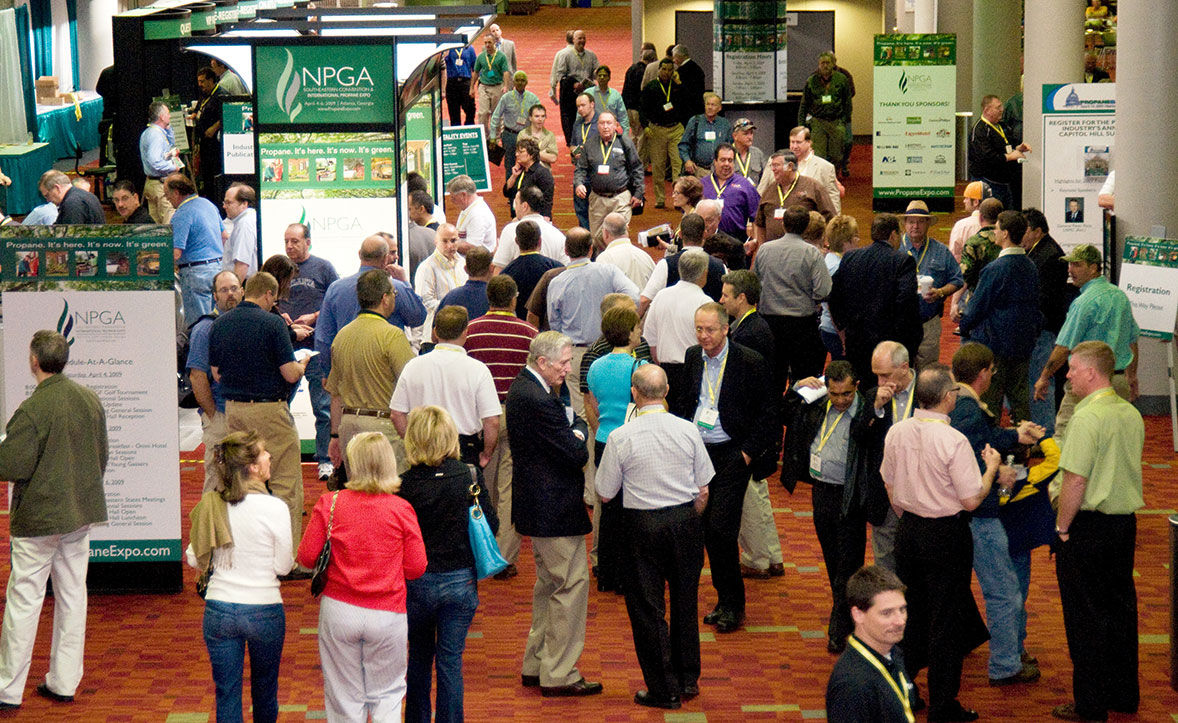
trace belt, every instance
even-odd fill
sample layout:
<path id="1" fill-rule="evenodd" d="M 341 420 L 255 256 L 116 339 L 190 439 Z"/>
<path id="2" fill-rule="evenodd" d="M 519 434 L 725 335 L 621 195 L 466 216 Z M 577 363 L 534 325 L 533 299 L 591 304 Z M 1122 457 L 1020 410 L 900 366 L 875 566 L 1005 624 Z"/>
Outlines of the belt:
<path id="1" fill-rule="evenodd" d="M 471 435 L 459 434 L 459 438 L 460 444 L 467 445 L 472 445 L 481 443 L 483 440 L 483 435 L 481 432 L 476 434 Z"/>
<path id="2" fill-rule="evenodd" d="M 1114 372 L 1114 375 L 1122 375 L 1126 374 L 1126 369 L 1119 369 Z"/>
<path id="3" fill-rule="evenodd" d="M 193 267 L 202 266 L 215 263 L 218 263 L 222 261 L 222 257 L 208 259 L 194 262 L 177 264 L 176 269 L 183 269 Z"/>
<path id="4" fill-rule="evenodd" d="M 270 403 L 285 402 L 287 398 L 283 397 L 269 398 L 245 399 L 228 398 L 227 396 L 226 400 L 238 403 L 256 404 L 257 403 Z"/>
<path id="5" fill-rule="evenodd" d="M 164 177 L 152 176 L 145 177 L 149 180 L 155 180 L 159 181 L 164 179 Z"/>
<path id="6" fill-rule="evenodd" d="M 380 418 L 391 418 L 391 411 L 387 409 L 371 409 L 347 407 L 342 407 L 342 414 Z"/>
<path id="7" fill-rule="evenodd" d="M 622 191 L 610 192 L 604 192 L 593 189 L 592 192 L 596 195 L 603 198 L 613 198 L 628 190 L 629 189 L 623 189 Z"/>
<path id="8" fill-rule="evenodd" d="M 504 128 L 503 131 L 505 133 L 512 133 L 517 134 L 521 132 L 522 132 L 523 128 L 516 129 Z"/>

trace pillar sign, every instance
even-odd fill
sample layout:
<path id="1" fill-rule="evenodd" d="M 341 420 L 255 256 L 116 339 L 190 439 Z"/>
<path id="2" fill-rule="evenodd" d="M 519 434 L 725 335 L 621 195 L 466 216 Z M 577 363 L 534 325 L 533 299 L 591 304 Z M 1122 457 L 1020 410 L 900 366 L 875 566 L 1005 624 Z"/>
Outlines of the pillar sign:
<path id="1" fill-rule="evenodd" d="M 786 59 L 787 25 L 796 25 L 797 15 L 786 14 L 786 0 L 716 0 L 714 15 L 713 81 L 715 92 L 728 102 L 755 102 L 784 100 L 787 88 Z"/>
<path id="2" fill-rule="evenodd" d="M 1103 214 L 1097 204 L 1097 197 L 1112 168 L 1115 133 L 1115 83 L 1043 85 L 1042 101 L 1043 141 L 1043 210 L 1055 239 L 1066 250 L 1079 244 L 1103 245 Z"/>

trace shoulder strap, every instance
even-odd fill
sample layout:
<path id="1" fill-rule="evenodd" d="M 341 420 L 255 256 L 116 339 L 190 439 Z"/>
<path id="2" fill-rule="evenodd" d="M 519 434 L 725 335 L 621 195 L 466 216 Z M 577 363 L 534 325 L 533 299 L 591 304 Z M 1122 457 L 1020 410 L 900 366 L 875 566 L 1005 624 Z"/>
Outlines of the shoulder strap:
<path id="1" fill-rule="evenodd" d="M 326 533 L 326 539 L 329 541 L 331 537 L 331 533 L 335 507 L 339 494 L 339 490 L 333 493 Z"/>

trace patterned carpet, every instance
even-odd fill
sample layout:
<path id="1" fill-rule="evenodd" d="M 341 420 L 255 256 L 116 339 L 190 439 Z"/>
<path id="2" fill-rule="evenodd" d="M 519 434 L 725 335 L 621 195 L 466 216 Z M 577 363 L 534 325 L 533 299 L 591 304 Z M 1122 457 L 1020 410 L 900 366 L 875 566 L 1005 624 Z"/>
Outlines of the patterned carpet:
<path id="1" fill-rule="evenodd" d="M 519 668 L 530 616 L 530 591 L 535 578 L 529 545 L 525 541 L 517 579 L 480 584 L 481 605 L 470 634 L 465 659 L 466 711 L 468 720 L 582 723 L 653 721 L 676 723 L 824 719 L 823 693 L 833 658 L 825 652 L 825 617 L 830 604 L 820 552 L 813 532 L 809 492 L 804 488 L 789 497 L 775 480 L 769 483 L 785 554 L 786 576 L 765 581 L 748 581 L 748 622 L 743 631 L 717 638 L 706 625 L 701 631 L 703 666 L 700 697 L 672 713 L 634 706 L 630 698 L 643 687 L 622 599 L 591 591 L 586 646 L 579 665 L 586 678 L 604 682 L 604 695 L 585 699 L 542 699 L 537 690 L 519 687 Z M 177 595 L 91 597 L 86 658 L 87 670 L 74 705 L 54 704 L 35 696 L 32 689 L 46 674 L 53 601 L 47 601 L 23 707 L 11 717 L 18 720 L 45 721 L 202 723 L 213 719 L 214 693 L 201 632 L 202 601 L 192 592 L 192 574 L 186 570 L 185 591 Z M 1146 509 L 1139 517 L 1137 580 L 1140 610 L 1142 705 L 1138 717 L 1112 715 L 1112 720 L 1178 721 L 1178 695 L 1169 688 L 1169 553 L 1167 516 L 1178 488 L 1174 473 L 1178 457 L 1169 450 L 1168 419 L 1147 418 Z M 1038 684 L 999 689 L 987 686 L 985 646 L 966 659 L 961 701 L 992 721 L 1045 721 L 1052 705 L 1069 700 L 1071 667 L 1066 650 L 1053 563 L 1042 548 L 1034 556 L 1029 612 L 1029 651 L 1039 658 L 1044 676 Z M 532 89 L 542 97 L 553 53 L 561 46 L 565 27 L 585 27 L 591 47 L 613 68 L 616 88 L 629 61 L 629 9 L 559 10 L 545 7 L 537 16 L 501 19 L 506 36 L 518 42 L 522 66 L 533 73 Z M 279 696 L 282 722 L 325 719 L 316 637 L 317 607 L 305 582 L 283 584 L 288 625 Z M 870 220 L 869 151 L 856 147 L 846 210 L 859 218 L 864 237 Z M 196 501 L 203 476 L 199 452 L 181 453 L 183 520 Z M 572 225 L 570 170 L 565 162 L 557 167 L 556 225 Z M 308 510 L 323 489 L 312 465 L 303 465 Z M 0 516 L 0 579 L 7 579 L 7 516 Z M 716 599 L 705 570 L 700 593 L 701 609 L 710 609 Z M 673 219 L 673 213 L 652 211 L 636 229 Z M 945 239 L 953 219 L 942 217 L 931 233 Z M 508 217 L 501 195 L 492 204 L 502 222 Z M 957 338 L 946 332 L 945 360 L 953 353 Z M 550 107 L 549 128 L 560 134 L 555 109 Z"/>

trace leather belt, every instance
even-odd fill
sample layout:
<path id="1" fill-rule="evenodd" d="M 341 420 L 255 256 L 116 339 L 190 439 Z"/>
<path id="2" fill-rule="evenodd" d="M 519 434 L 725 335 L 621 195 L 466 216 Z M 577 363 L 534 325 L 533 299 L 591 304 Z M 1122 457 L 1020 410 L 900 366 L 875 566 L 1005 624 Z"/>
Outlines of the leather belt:
<path id="1" fill-rule="evenodd" d="M 196 267 L 222 262 L 222 257 L 217 257 L 215 258 L 186 263 L 177 264 L 176 268 L 179 270 L 191 267 Z"/>
<path id="2" fill-rule="evenodd" d="M 382 418 L 386 419 L 391 417 L 391 411 L 387 409 L 382 410 L 378 409 L 355 408 L 349 407 L 342 407 L 342 414 L 346 414 L 369 417 Z"/>

